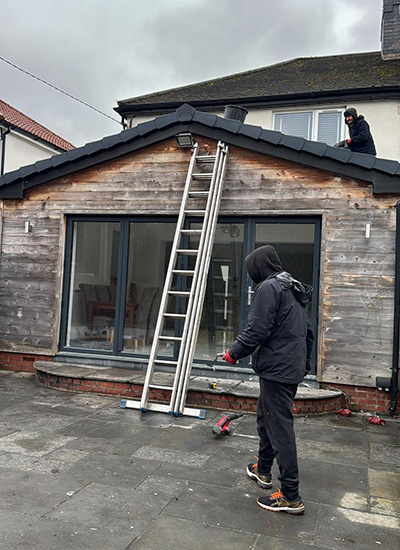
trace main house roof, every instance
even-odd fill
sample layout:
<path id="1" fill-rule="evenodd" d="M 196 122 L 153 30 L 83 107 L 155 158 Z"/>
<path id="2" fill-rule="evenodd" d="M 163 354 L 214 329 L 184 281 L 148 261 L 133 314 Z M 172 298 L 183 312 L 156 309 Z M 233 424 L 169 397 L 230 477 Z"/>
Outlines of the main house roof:
<path id="1" fill-rule="evenodd" d="M 67 151 L 73 149 L 75 146 L 31 118 L 2 100 L 0 100 L 0 122 L 3 121 L 13 128 L 21 131 L 34 139 L 40 138 L 39 139 L 63 151 Z"/>
<path id="2" fill-rule="evenodd" d="M 154 119 L 100 140 L 18 169 L 0 177 L 0 198 L 18 199 L 23 197 L 27 189 L 102 163 L 170 138 L 181 132 L 191 132 L 196 135 L 225 142 L 225 143 L 295 162 L 322 170 L 372 183 L 372 192 L 378 193 L 400 194 L 400 164 L 396 161 L 377 158 L 375 156 L 351 152 L 349 149 L 337 148 L 325 144 L 287 135 L 274 131 L 198 111 L 185 103 L 173 113 L 160 116 Z"/>
<path id="3" fill-rule="evenodd" d="M 228 103 L 234 103 L 246 107 L 266 105 L 281 105 L 313 101 L 320 102 L 338 100 L 347 101 L 377 97 L 400 97 L 400 59 L 383 60 L 380 52 L 362 53 L 330 56 L 297 58 L 284 62 L 203 82 L 119 101 L 115 109 L 121 116 L 138 113 L 145 114 L 159 113 L 174 110 L 181 104 L 186 102 L 195 107 L 223 108 Z"/>

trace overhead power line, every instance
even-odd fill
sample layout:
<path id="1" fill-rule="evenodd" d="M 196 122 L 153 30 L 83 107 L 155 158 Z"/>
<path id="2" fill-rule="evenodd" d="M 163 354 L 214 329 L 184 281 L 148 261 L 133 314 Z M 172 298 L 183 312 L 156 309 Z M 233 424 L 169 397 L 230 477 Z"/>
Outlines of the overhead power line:
<path id="1" fill-rule="evenodd" d="M 3 61 L 11 66 L 33 78 L 45 84 L 59 92 L 71 98 L 88 107 L 98 113 L 104 116 L 121 125 L 123 125 L 121 121 L 117 120 L 96 108 L 74 96 L 53 85 L 45 80 L 40 78 L 29 72 L 23 69 L 11 62 L 0 56 L 0 60 Z"/>

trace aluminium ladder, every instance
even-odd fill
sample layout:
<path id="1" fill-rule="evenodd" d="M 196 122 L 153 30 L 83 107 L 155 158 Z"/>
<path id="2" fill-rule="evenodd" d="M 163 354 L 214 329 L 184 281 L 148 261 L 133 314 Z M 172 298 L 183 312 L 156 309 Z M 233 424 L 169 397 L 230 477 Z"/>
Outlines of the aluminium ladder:
<path id="1" fill-rule="evenodd" d="M 176 416 L 180 414 L 192 416 L 204 417 L 205 410 L 185 407 L 187 389 L 200 323 L 209 267 L 213 245 L 225 173 L 228 148 L 224 143 L 218 142 L 216 156 L 199 156 L 198 143 L 195 144 L 190 162 L 165 282 L 142 394 L 141 401 L 121 400 L 121 408 L 137 408 L 142 411 L 151 410 L 167 412 Z M 152 383 L 156 367 L 173 368 L 174 372 L 172 385 L 163 385 Z M 151 389 L 156 390 L 167 390 L 171 392 L 169 405 L 148 402 Z M 161 355 L 160 344 L 165 342 L 172 343 L 178 347 L 177 360 L 167 359 Z M 183 323 L 180 336 L 171 336 L 167 334 L 167 320 Z M 201 219 L 200 229 L 187 229 L 186 220 L 189 215 Z M 213 163 L 213 172 L 194 173 L 197 163 Z M 181 300 L 183 312 L 169 311 L 171 298 L 177 298 Z M 173 284 L 177 277 L 181 277 L 186 283 L 183 290 L 173 290 Z M 205 207 L 195 209 L 190 206 L 192 200 L 206 201 Z M 189 248 L 187 242 L 190 237 L 198 238 L 198 248 Z M 198 190 L 198 181 L 207 182 L 206 190 Z M 188 269 L 189 256 L 196 260 L 193 269 Z M 191 280 L 190 290 L 187 289 Z"/>

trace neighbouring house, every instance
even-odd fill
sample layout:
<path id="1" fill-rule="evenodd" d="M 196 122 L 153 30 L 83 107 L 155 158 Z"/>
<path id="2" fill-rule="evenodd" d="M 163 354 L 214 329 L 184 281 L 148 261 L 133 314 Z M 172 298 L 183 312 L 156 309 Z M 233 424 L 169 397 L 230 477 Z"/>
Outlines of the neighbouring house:
<path id="1" fill-rule="evenodd" d="M 316 337 L 312 371 L 322 385 L 342 389 L 355 406 L 372 411 L 396 411 L 398 381 L 400 253 L 400 164 L 394 161 L 361 154 L 196 110 L 188 105 L 117 134 L 8 173 L 0 179 L 3 218 L 0 272 L 0 367 L 29 371 L 38 359 L 84 362 L 94 365 L 122 365 L 127 369 L 146 365 L 148 358 L 190 158 L 190 149 L 179 149 L 174 136 L 189 131 L 205 156 L 214 153 L 219 139 L 229 146 L 226 174 L 193 370 L 213 372 L 216 354 L 225 348 L 245 324 L 252 287 L 243 265 L 245 256 L 255 247 L 273 243 L 291 275 L 315 287 L 310 314 Z M 253 372 L 247 359 L 226 372 L 227 377 Z M 176 357 L 178 345 L 165 345 L 165 357 Z M 194 211 L 187 227 L 195 229 L 200 222 Z M 170 322 L 171 336 L 179 331 L 179 323 Z M 193 209 L 200 208 L 204 199 L 194 197 Z M 378 389 L 385 386 L 391 393 Z"/>
<path id="2" fill-rule="evenodd" d="M 67 141 L 31 118 L 2 100 L 0 100 L 0 175 L 32 163 L 52 156 L 57 153 L 64 152 L 74 148 L 72 144 Z"/>
<path id="3" fill-rule="evenodd" d="M 318 57 L 297 58 L 261 68 L 172 89 L 119 101 L 115 109 L 127 128 L 160 115 L 175 111 L 182 103 L 187 103 L 199 110 L 222 115 L 226 105 L 231 104 L 245 107 L 248 111 L 247 122 L 310 140 L 319 141 L 332 145 L 348 136 L 343 114 L 345 109 L 351 106 L 356 108 L 359 114 L 363 114 L 370 125 L 379 157 L 400 160 L 400 24 L 399 3 L 391 0 L 384 0 L 382 23 L 382 51 Z"/>

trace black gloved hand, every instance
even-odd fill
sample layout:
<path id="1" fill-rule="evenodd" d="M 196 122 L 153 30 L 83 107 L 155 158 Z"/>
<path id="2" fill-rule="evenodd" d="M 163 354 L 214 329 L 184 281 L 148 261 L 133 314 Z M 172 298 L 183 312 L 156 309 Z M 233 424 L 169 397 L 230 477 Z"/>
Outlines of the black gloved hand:
<path id="1" fill-rule="evenodd" d="M 348 147 L 347 140 L 343 140 L 339 142 L 334 145 L 334 147 Z"/>

